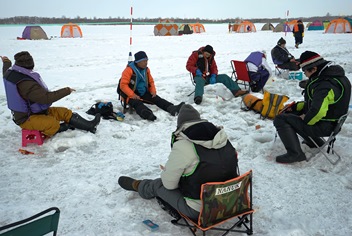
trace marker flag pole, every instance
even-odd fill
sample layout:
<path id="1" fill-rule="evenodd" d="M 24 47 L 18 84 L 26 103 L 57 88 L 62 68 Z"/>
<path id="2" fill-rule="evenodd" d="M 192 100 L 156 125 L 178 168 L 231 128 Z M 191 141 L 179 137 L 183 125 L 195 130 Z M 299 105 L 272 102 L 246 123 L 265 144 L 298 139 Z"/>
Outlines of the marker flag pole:
<path id="1" fill-rule="evenodd" d="M 130 50 L 128 58 L 128 63 L 132 62 L 133 61 L 132 54 L 132 21 L 133 11 L 132 0 L 131 1 L 130 16 Z"/>
<path id="2" fill-rule="evenodd" d="M 288 30 L 289 25 L 288 27 L 288 20 L 289 10 L 287 10 L 286 15 L 286 21 L 284 29 L 285 31 L 285 37 L 286 39 L 286 35 Z"/>

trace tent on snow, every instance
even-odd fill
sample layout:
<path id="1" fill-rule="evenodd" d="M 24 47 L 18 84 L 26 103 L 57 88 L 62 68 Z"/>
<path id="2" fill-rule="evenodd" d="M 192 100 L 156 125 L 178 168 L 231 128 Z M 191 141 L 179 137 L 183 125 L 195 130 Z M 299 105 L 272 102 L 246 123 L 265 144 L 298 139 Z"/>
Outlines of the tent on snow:
<path id="1" fill-rule="evenodd" d="M 262 31 L 266 31 L 270 30 L 273 31 L 274 30 L 274 26 L 270 23 L 266 23 L 266 25 L 265 23 L 261 29 Z"/>
<path id="2" fill-rule="evenodd" d="M 24 39 L 35 40 L 44 39 L 48 39 L 47 35 L 43 29 L 39 26 L 26 26 L 22 34 L 22 38 L 18 37 L 16 38 L 19 39 Z"/>
<path id="3" fill-rule="evenodd" d="M 191 24 L 192 28 L 193 28 L 193 32 L 196 33 L 203 33 L 205 32 L 205 28 L 203 24 L 199 23 L 194 23 L 196 24 Z"/>
<path id="4" fill-rule="evenodd" d="M 313 21 L 310 25 L 309 23 L 308 29 L 309 31 L 314 30 L 324 30 L 324 26 L 322 22 L 318 20 Z"/>
<path id="5" fill-rule="evenodd" d="M 323 21 L 324 29 L 326 29 L 330 22 L 329 20 L 325 20 Z"/>
<path id="6" fill-rule="evenodd" d="M 188 34 L 193 34 L 193 27 L 189 24 L 182 24 L 179 26 L 178 33 L 179 35 Z"/>
<path id="7" fill-rule="evenodd" d="M 235 23 L 232 27 L 232 31 L 234 32 L 241 33 L 256 32 L 256 28 L 254 24 L 252 22 L 248 21 L 243 21 L 239 23 Z"/>
<path id="8" fill-rule="evenodd" d="M 292 31 L 288 25 L 289 24 L 284 23 L 280 23 L 278 24 L 277 24 L 273 31 L 274 32 L 290 32 Z"/>
<path id="9" fill-rule="evenodd" d="M 61 37 L 64 38 L 72 38 L 83 37 L 82 31 L 80 27 L 76 24 L 69 23 L 64 25 L 63 25 L 61 29 Z"/>
<path id="10" fill-rule="evenodd" d="M 154 26 L 154 35 L 157 36 L 169 36 L 178 35 L 178 25 L 173 22 L 172 20 L 159 20 L 159 23 Z"/>
<path id="11" fill-rule="evenodd" d="M 325 31 L 325 33 L 351 33 L 351 25 L 349 21 L 345 19 L 341 18 L 337 18 L 339 19 L 335 19 L 330 22 Z"/>

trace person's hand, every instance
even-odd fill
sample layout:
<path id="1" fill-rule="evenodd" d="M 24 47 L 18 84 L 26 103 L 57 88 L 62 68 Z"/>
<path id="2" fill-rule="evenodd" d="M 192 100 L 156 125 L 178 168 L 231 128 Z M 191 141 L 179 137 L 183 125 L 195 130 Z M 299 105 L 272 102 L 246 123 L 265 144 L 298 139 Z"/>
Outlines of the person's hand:
<path id="1" fill-rule="evenodd" d="M 132 99 L 138 99 L 139 101 L 140 97 L 138 95 L 134 94 L 131 98 Z"/>
<path id="2" fill-rule="evenodd" d="M 215 84 L 216 82 L 216 75 L 214 74 L 212 74 L 209 81 L 211 85 L 212 84 Z"/>
<path id="3" fill-rule="evenodd" d="M 71 93 L 77 91 L 75 89 L 71 88 L 69 88 L 70 92 Z"/>
<path id="4" fill-rule="evenodd" d="M 0 56 L 2 61 L 3 62 L 10 59 L 7 58 L 9 57 L 4 56 Z"/>
<path id="5" fill-rule="evenodd" d="M 151 92 L 152 97 L 154 98 L 156 95 L 156 93 L 155 92 Z"/>
<path id="6" fill-rule="evenodd" d="M 197 69 L 196 72 L 196 76 L 202 76 L 203 74 L 200 69 Z"/>

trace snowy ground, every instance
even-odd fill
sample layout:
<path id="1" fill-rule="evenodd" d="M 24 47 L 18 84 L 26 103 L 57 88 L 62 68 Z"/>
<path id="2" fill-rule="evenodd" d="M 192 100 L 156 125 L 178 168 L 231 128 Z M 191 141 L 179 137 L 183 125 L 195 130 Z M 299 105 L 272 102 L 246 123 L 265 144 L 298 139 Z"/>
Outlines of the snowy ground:
<path id="1" fill-rule="evenodd" d="M 75 130 L 61 133 L 48 140 L 41 146 L 30 145 L 25 149 L 36 153 L 32 155 L 21 155 L 18 151 L 21 146 L 21 129 L 12 122 L 10 112 L 7 108 L 3 85 L 1 85 L 0 104 L 0 161 L 0 226 L 25 218 L 52 206 L 58 206 L 61 211 L 59 235 L 148 235 L 141 222 L 147 218 L 160 225 L 160 230 L 151 235 L 189 235 L 188 230 L 178 228 L 170 223 L 171 217 L 161 209 L 154 200 L 143 200 L 136 193 L 126 192 L 119 187 L 117 180 L 120 175 L 129 175 L 139 179 L 160 177 L 159 165 L 166 162 L 170 148 L 170 137 L 176 126 L 176 118 L 157 108 L 152 108 L 158 118 L 155 123 L 142 120 L 135 114 L 127 114 L 123 122 L 102 120 L 95 135 Z M 235 98 L 225 101 L 216 95 L 230 96 L 222 85 L 207 86 L 203 104 L 196 107 L 204 118 L 218 125 L 223 125 L 231 141 L 239 152 L 239 163 L 241 174 L 252 169 L 254 178 L 253 195 L 254 213 L 254 235 L 282 235 L 299 236 L 352 235 L 352 211 L 351 207 L 352 185 L 352 155 L 349 149 L 352 133 L 351 113 L 334 145 L 344 159 L 334 168 L 320 153 L 310 161 L 285 166 L 275 163 L 275 156 L 286 152 L 279 138 L 274 143 L 275 131 L 271 120 L 261 120 L 257 114 L 240 110 L 241 98 Z M 129 47 L 129 26 L 82 26 L 84 37 L 77 39 L 65 39 L 55 38 L 45 41 L 24 41 L 15 39 L 22 34 L 23 26 L 2 26 L 0 30 L 0 55 L 13 59 L 14 54 L 23 50 L 29 51 L 35 59 L 36 69 L 52 90 L 67 86 L 75 88 L 76 92 L 53 105 L 67 107 L 90 119 L 85 113 L 96 100 L 112 101 L 116 110 L 122 110 L 115 91 L 118 80 L 127 62 Z M 260 31 L 262 25 L 257 25 L 258 33 L 241 34 L 227 33 L 227 24 L 219 25 L 205 25 L 207 33 L 170 37 L 157 37 L 153 35 L 153 26 L 133 26 L 133 53 L 143 49 L 149 56 L 149 66 L 154 77 L 159 95 L 177 104 L 182 101 L 194 104 L 187 95 L 194 89 L 184 65 L 191 52 L 207 44 L 211 44 L 217 53 L 216 58 L 220 73 L 231 75 L 230 59 L 243 60 L 253 50 L 267 50 L 270 65 L 274 68 L 269 52 L 283 34 Z M 348 77 L 352 78 L 352 34 L 325 34 L 321 31 L 306 31 L 302 47 L 295 49 L 292 34 L 288 32 L 286 39 L 289 50 L 297 57 L 305 50 L 317 51 L 325 58 L 343 66 Z M 274 77 L 266 86 L 268 91 L 289 95 L 291 101 L 302 99 L 298 82 Z M 61 26 L 42 26 L 49 36 L 58 36 Z M 313 155 L 305 149 L 307 156 Z"/>

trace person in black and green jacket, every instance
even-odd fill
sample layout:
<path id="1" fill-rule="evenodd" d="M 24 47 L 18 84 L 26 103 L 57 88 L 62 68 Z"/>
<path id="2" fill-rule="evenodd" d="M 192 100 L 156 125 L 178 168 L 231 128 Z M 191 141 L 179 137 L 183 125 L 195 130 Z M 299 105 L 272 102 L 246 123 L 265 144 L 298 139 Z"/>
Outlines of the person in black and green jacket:
<path id="1" fill-rule="evenodd" d="M 274 121 L 274 125 L 286 149 L 287 153 L 276 157 L 276 161 L 280 163 L 292 163 L 306 160 L 306 157 L 301 148 L 297 134 L 304 139 L 303 143 L 307 144 L 311 148 L 315 147 L 308 137 L 312 137 L 316 144 L 320 146 L 325 142 L 319 137 L 329 136 L 333 130 L 339 118 L 348 112 L 351 93 L 351 84 L 349 80 L 345 75 L 344 69 L 338 65 L 333 65 L 332 62 L 327 61 L 317 53 L 310 51 L 304 51 L 300 57 L 300 66 L 302 70 L 309 79 L 305 87 L 304 94 L 304 101 L 298 102 L 286 109 L 284 108 L 285 112 L 275 117 Z"/>

